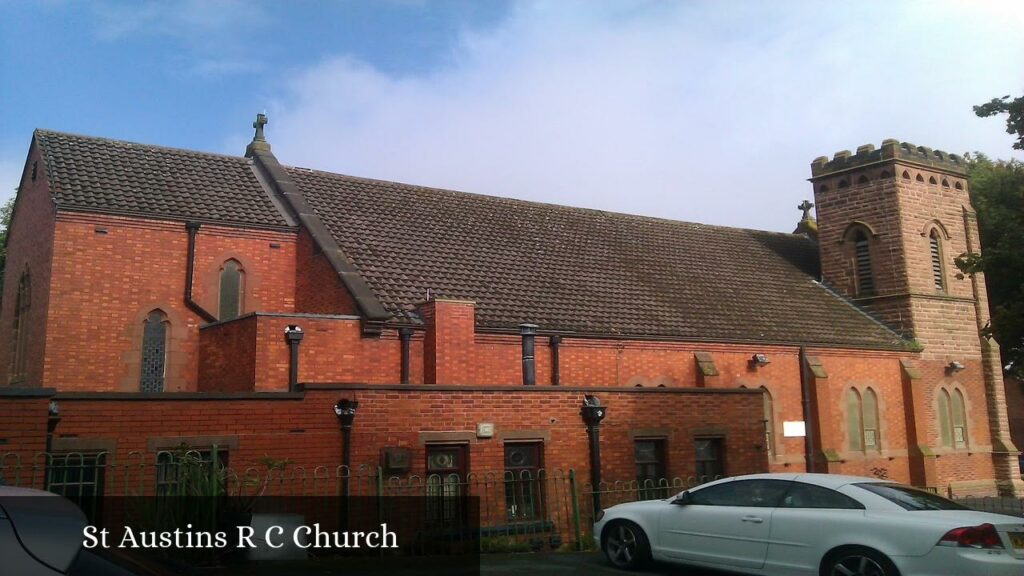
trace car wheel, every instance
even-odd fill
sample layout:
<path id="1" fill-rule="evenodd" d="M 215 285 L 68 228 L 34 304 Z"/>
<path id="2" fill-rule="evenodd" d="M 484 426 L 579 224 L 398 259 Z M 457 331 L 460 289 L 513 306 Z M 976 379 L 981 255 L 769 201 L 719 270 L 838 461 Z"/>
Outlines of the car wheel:
<path id="1" fill-rule="evenodd" d="M 603 551 L 610 563 L 619 568 L 633 570 L 644 567 L 650 561 L 650 547 L 647 537 L 639 526 L 631 522 L 620 521 L 613 523 L 606 527 L 603 533 Z"/>
<path id="2" fill-rule="evenodd" d="M 838 549 L 829 555 L 823 565 L 822 575 L 827 576 L 899 576 L 899 572 L 891 560 L 884 555 L 870 548 L 856 547 Z"/>

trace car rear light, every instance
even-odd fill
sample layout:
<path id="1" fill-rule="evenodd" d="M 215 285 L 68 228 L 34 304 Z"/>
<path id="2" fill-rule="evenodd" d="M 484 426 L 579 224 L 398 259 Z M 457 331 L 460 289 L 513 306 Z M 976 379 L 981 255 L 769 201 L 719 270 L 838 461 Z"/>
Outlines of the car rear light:
<path id="1" fill-rule="evenodd" d="M 946 533 L 938 543 L 940 545 L 990 549 L 996 548 L 1000 549 L 1005 548 L 994 525 L 986 523 L 977 526 L 956 528 Z"/>
<path id="2" fill-rule="evenodd" d="M 601 510 L 596 514 L 595 521 L 595 522 L 599 522 L 603 518 L 605 514 L 605 510 Z"/>

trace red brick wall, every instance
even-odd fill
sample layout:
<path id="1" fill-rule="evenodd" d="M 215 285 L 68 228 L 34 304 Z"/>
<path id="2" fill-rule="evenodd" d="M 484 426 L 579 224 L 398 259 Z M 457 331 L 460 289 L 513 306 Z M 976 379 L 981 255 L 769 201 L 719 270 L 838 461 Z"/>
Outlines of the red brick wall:
<path id="1" fill-rule="evenodd" d="M 183 299 L 187 257 L 187 234 L 183 223 L 89 214 L 61 213 L 58 217 L 48 324 L 61 329 L 47 331 L 47 349 L 61 351 L 46 358 L 45 382 L 61 390 L 120 391 L 137 390 L 143 321 L 150 310 L 159 309 L 167 314 L 170 324 L 166 386 L 168 391 L 197 389 L 200 319 L 185 306 Z M 245 307 L 290 311 L 294 304 L 294 235 L 289 233 L 238 229 L 203 225 L 197 236 L 193 298 L 213 314 L 217 311 L 220 266 L 226 258 L 239 258 L 245 270 Z"/>
<path id="2" fill-rule="evenodd" d="M 423 348 L 423 366 L 424 382 L 431 384 L 449 384 L 467 382 L 494 382 L 492 379 L 474 380 L 471 372 L 474 367 L 482 364 L 488 364 L 486 357 L 482 359 L 474 354 L 475 322 L 475 303 L 455 300 L 436 299 L 422 304 L 418 308 L 419 315 L 426 326 Z M 491 366 L 501 366 L 494 362 Z"/>
<path id="3" fill-rule="evenodd" d="M 237 319 L 204 327 L 200 330 L 199 363 L 199 374 L 198 387 L 200 391 L 237 392 L 252 391 L 256 376 L 256 340 L 257 317 L 253 315 L 247 315 Z"/>
<path id="4" fill-rule="evenodd" d="M 0 484 L 16 485 L 28 487 L 42 488 L 43 479 L 41 474 L 32 475 L 33 465 L 42 466 L 43 463 L 38 455 L 46 449 L 49 396 L 16 396 L 5 394 L 0 390 L 0 476 L 3 480 Z"/>
<path id="5" fill-rule="evenodd" d="M 297 234 L 296 255 L 296 269 L 302 272 L 295 279 L 296 303 L 295 312 L 326 314 L 356 314 L 357 310 L 354 301 L 338 275 L 324 255 L 318 252 L 311 235 L 304 229 Z"/>
<path id="6" fill-rule="evenodd" d="M 43 384 L 47 333 L 47 313 L 50 303 L 51 261 L 53 250 L 55 219 L 55 208 L 49 191 L 44 162 L 33 144 L 26 165 L 26 170 L 21 181 L 13 218 L 8 232 L 6 260 L 0 317 L 0 386 L 10 384 L 29 387 L 37 387 Z M 27 320 L 25 379 L 12 383 L 11 367 L 14 341 L 13 327 L 18 288 L 22 274 L 28 270 L 31 284 L 31 307 Z M 38 172 L 35 182 L 31 177 L 34 164 Z"/>
<path id="7" fill-rule="evenodd" d="M 156 400 L 60 397 L 62 416 L 56 438 L 116 440 L 116 462 L 154 462 L 156 453 L 148 448 L 151 439 L 169 439 L 172 443 L 176 437 L 233 437 L 238 447 L 230 450 L 230 465 L 237 469 L 259 465 L 261 458 L 292 459 L 293 465 L 310 471 L 317 466 L 335 467 L 341 460 L 341 437 L 333 406 L 340 396 L 355 397 L 360 402 L 353 433 L 353 465 L 378 466 L 382 446 L 402 446 L 414 450 L 412 474 L 423 474 L 425 465 L 424 432 L 475 432 L 477 422 L 492 422 L 495 426 L 495 438 L 469 438 L 470 473 L 499 472 L 504 469 L 502 433 L 531 430 L 551 438 L 545 443 L 544 464 L 547 469 L 576 469 L 582 480 L 589 478 L 587 434 L 579 414 L 583 395 L 577 390 L 534 389 L 445 391 L 425 389 L 363 387 L 355 389 L 311 390 L 303 398 L 265 399 Z M 723 435 L 727 450 L 726 468 L 728 475 L 766 471 L 767 463 L 762 444 L 759 395 L 715 392 L 626 391 L 598 393 L 609 414 L 601 427 L 603 477 L 609 480 L 635 479 L 632 431 L 662 428 L 667 436 L 667 474 L 682 477 L 694 475 L 693 438 L 704 435 Z M 33 423 L 45 422 L 45 402 L 42 415 L 34 418 Z"/>
<path id="8" fill-rule="evenodd" d="M 385 330 L 380 338 L 362 338 L 359 318 L 352 317 L 309 317 L 289 315 L 260 315 L 257 319 L 256 340 L 255 391 L 282 391 L 287 389 L 290 362 L 288 345 L 283 332 L 288 325 L 295 324 L 303 328 L 304 338 L 299 347 L 299 382 L 315 382 L 398 383 L 401 375 L 401 349 L 396 330 Z M 410 382 L 419 383 L 423 381 L 422 362 L 412 361 Z M 423 340 L 416 336 L 411 343 L 411 355 L 413 359 L 423 359 Z"/>

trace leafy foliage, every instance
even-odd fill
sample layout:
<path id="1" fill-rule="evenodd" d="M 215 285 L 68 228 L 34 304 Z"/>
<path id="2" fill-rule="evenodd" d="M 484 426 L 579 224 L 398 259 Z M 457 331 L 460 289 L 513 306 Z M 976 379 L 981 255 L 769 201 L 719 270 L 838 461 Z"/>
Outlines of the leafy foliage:
<path id="1" fill-rule="evenodd" d="M 995 98 L 987 103 L 973 107 L 974 112 L 980 117 L 988 117 L 1003 113 L 1007 113 L 1007 133 L 1017 136 L 1017 142 L 1012 145 L 1014 149 L 1024 150 L 1024 96 L 1013 99 L 1008 95 L 1001 98 Z"/>
<path id="2" fill-rule="evenodd" d="M 968 157 L 971 201 L 977 213 L 983 254 L 964 253 L 954 260 L 961 272 L 960 277 L 984 271 L 992 316 L 991 326 L 986 328 L 986 335 L 994 336 L 1001 346 L 1004 366 L 1017 377 L 1024 376 L 1024 163 L 1017 161 L 992 161 L 981 153 Z"/>
<path id="3" fill-rule="evenodd" d="M 13 211 L 14 203 L 14 197 L 12 197 L 0 207 L 0 270 L 3 270 L 5 266 L 7 241 L 7 233 L 10 223 Z"/>

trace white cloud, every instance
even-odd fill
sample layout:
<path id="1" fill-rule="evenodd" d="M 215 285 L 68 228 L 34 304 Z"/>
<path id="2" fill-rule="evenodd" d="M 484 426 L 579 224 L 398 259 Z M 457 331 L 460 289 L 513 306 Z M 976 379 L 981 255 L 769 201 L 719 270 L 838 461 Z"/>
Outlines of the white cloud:
<path id="1" fill-rule="evenodd" d="M 712 223 L 789 231 L 798 218 L 797 202 L 811 195 L 808 164 L 814 157 L 892 137 L 956 152 L 979 149 L 997 157 L 1009 157 L 1011 140 L 1000 120 L 975 118 L 970 106 L 1024 88 L 1019 72 L 1024 46 L 1024 10 L 1015 4 L 904 3 L 580 3 L 521 3 L 497 28 L 465 31 L 444 68 L 419 75 L 391 76 L 347 55 L 338 55 L 284 78 L 270 108 L 269 138 L 282 162 L 341 172 L 484 193 Z"/>
<path id="2" fill-rule="evenodd" d="M 245 52 L 246 42 L 271 19 L 257 3 L 240 0 L 162 0 L 156 1 L 123 3 L 107 1 L 95 2 L 91 7 L 95 20 L 95 33 L 101 40 L 116 42 L 137 36 L 170 37 L 184 49 L 175 64 L 182 67 L 186 75 L 211 76 L 254 72 L 262 69 L 262 65 Z"/>

